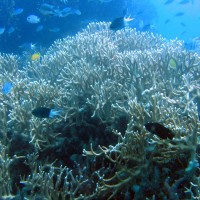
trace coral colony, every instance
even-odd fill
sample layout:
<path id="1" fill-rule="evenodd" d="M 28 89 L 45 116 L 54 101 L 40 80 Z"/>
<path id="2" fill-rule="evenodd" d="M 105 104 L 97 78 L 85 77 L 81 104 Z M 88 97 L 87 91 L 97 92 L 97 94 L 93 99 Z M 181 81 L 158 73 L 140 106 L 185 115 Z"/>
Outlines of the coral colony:
<path id="1" fill-rule="evenodd" d="M 147 32 L 138 32 L 134 29 L 127 28 L 115 31 L 109 29 L 110 23 L 90 23 L 86 29 L 72 37 L 56 41 L 49 49 L 46 54 L 36 61 L 29 61 L 21 66 L 20 58 L 14 55 L 0 54 L 0 82 L 2 86 L 6 82 L 12 83 L 12 90 L 8 93 L 0 93 L 1 104 L 0 109 L 0 153 L 0 199 L 39 199 L 50 200 L 129 199 L 139 200 L 168 199 L 200 199 L 200 180 L 199 176 L 200 146 L 200 122 L 198 116 L 198 110 L 200 99 L 200 58 L 198 54 L 185 50 L 182 42 L 178 40 L 167 40 L 158 35 Z M 55 113 L 54 118 L 49 117 L 51 110 Z M 172 60 L 175 65 L 171 66 Z"/>

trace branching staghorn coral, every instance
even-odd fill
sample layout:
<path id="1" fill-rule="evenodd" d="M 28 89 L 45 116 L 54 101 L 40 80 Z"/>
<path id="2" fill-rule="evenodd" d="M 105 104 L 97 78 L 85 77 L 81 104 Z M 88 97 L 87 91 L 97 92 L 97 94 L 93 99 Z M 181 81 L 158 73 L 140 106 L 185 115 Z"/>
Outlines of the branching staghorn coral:
<path id="1" fill-rule="evenodd" d="M 20 62 L 19 64 L 19 59 L 17 56 L 13 55 L 0 54 L 0 72 L 1 70 L 0 77 L 0 84 L 2 89 L 3 87 L 3 85 L 7 82 L 11 82 L 14 84 L 16 84 L 17 80 L 18 80 L 23 77 L 20 73 L 19 68 Z M 7 131 L 9 131 L 7 124 L 9 110 L 12 108 L 12 103 L 10 103 L 11 98 L 3 93 L 1 89 L 0 98 L 0 105 L 1 103 L 0 111 L 0 115 L 1 121 L 0 119 L 1 132 L 2 132 L 4 136 Z"/>
<path id="2" fill-rule="evenodd" d="M 165 44 L 162 38 L 156 37 L 152 35 L 140 34 L 133 30 L 127 30 L 124 32 L 118 32 L 115 34 L 106 30 L 102 30 L 97 26 L 103 27 L 107 25 L 103 24 L 97 25 L 96 29 L 100 31 L 93 32 L 94 24 L 91 24 L 85 32 L 72 39 L 68 38 L 62 42 L 58 41 L 53 49 L 53 50 L 58 49 L 58 55 L 62 53 L 62 61 L 66 56 L 66 60 L 70 60 L 69 56 L 73 61 L 63 65 L 63 71 L 60 75 L 59 82 L 63 82 L 65 86 L 64 90 L 69 92 L 68 95 L 75 95 L 70 99 L 74 100 L 81 96 L 88 97 L 85 101 L 95 109 L 94 115 L 101 116 L 106 111 L 112 113 L 111 102 L 116 101 L 124 103 L 130 92 L 129 91 L 134 89 L 138 98 L 140 97 L 142 92 L 147 88 L 154 85 L 156 80 L 157 81 L 162 83 L 165 91 L 167 86 L 163 79 L 163 78 L 168 77 L 166 81 L 171 80 L 170 76 L 175 76 L 178 70 L 181 79 L 181 74 L 185 73 L 187 69 L 188 63 L 181 63 L 183 59 L 187 56 L 189 57 L 188 53 L 182 51 L 182 44 L 178 41 L 171 42 Z M 130 51 L 126 51 L 125 47 L 121 47 L 121 40 L 126 44 L 128 43 L 122 39 L 126 38 L 131 39 L 135 36 L 137 42 L 138 38 L 137 35 L 138 33 L 140 41 L 145 37 L 144 45 L 146 41 L 153 40 L 154 44 L 159 44 L 159 48 L 155 50 L 146 48 L 143 52 L 140 50 Z M 177 58 L 177 70 L 170 69 L 170 74 L 168 64 L 170 59 L 176 57 L 177 52 L 180 52 L 179 58 Z M 157 78 L 148 79 L 149 74 Z M 73 48 L 72 41 L 79 48 Z M 90 33 L 90 41 L 85 35 Z M 47 54 L 51 55 L 54 51 L 50 50 Z M 181 80 L 177 80 L 175 84 L 179 85 Z M 169 50 L 171 57 L 166 53 Z M 69 77 L 73 77 L 73 81 L 69 83 L 72 79 Z M 152 74 L 156 69 L 157 73 Z M 62 44 L 66 42 L 66 46 Z M 59 59 L 56 63 L 60 63 Z M 101 31 L 102 35 L 98 33 Z M 90 44 L 96 44 L 93 46 Z M 162 67 L 159 65 L 165 65 Z M 181 60 L 179 64 L 179 59 Z M 110 119 L 109 114 L 108 117 Z"/>
<path id="3" fill-rule="evenodd" d="M 15 77 L 16 79 L 19 73 L 18 71 L 19 67 L 19 58 L 17 56 L 13 55 L 1 54 L 0 57 L 0 61 L 1 77 L 1 81 L 2 79 L 5 80 L 2 78 L 13 78 Z"/>
<path id="4" fill-rule="evenodd" d="M 114 131 L 119 137 L 119 141 L 115 146 L 103 147 L 99 146 L 99 150 L 97 154 L 91 146 L 91 151 L 84 150 L 84 153 L 89 156 L 101 156 L 102 154 L 114 164 L 116 172 L 108 177 L 103 177 L 99 189 L 105 193 L 108 192 L 110 200 L 117 194 L 129 186 L 128 190 L 135 186 L 140 187 L 139 191 L 135 192 L 134 198 L 139 199 L 144 198 L 146 190 L 150 193 L 157 187 L 155 195 L 161 198 L 165 196 L 159 196 L 158 193 L 161 195 L 165 189 L 165 188 L 159 180 L 162 177 L 155 177 L 155 187 L 152 182 L 152 188 L 148 188 L 150 183 L 153 178 L 155 168 L 161 174 L 166 176 L 174 172 L 170 166 L 174 162 L 181 166 L 179 170 L 189 164 L 188 160 L 191 162 L 197 162 L 196 150 L 198 145 L 196 140 L 199 135 L 199 122 L 197 116 L 191 116 L 195 121 L 189 119 L 185 119 L 185 124 L 179 124 L 176 121 L 176 128 L 181 126 L 181 133 L 177 132 L 176 138 L 172 141 L 159 139 L 159 138 L 149 135 L 141 123 L 149 115 L 146 109 L 139 104 L 136 100 L 129 102 L 130 108 L 129 112 L 132 117 L 129 123 L 124 138 L 118 131 Z M 198 178 L 194 176 L 196 170 L 199 171 L 197 168 L 199 164 L 198 164 L 191 170 L 194 170 L 192 174 L 186 172 L 186 174 L 174 187 L 173 191 L 176 192 L 181 183 L 185 181 L 194 181 L 197 186 L 198 184 Z M 168 115 L 169 111 L 172 112 L 167 106 L 163 103 L 159 110 L 161 111 L 163 106 L 167 111 L 161 115 L 158 112 L 157 120 L 161 121 L 165 124 L 170 125 L 170 121 L 165 122 L 165 120 L 161 119 L 162 115 Z M 173 112 L 177 114 L 179 113 L 178 109 L 174 108 Z M 199 195 L 199 192 L 197 188 L 194 195 Z M 159 192 L 158 185 L 162 186 Z"/>
<path id="5" fill-rule="evenodd" d="M 12 161 L 8 156 L 6 152 L 6 147 L 2 144 L 0 142 L 0 148 L 1 152 L 0 159 L 0 186 L 1 184 L 0 195 L 1 197 L 5 195 L 10 195 L 11 191 L 11 187 L 10 182 L 11 184 L 11 178 L 10 178 L 8 170 L 10 162 Z"/>
<path id="6" fill-rule="evenodd" d="M 197 107 L 199 97 L 200 79 L 200 58 L 197 54 L 185 51 L 182 42 L 177 40 L 168 41 L 158 35 L 154 35 L 148 32 L 144 33 L 128 28 L 115 32 L 109 31 L 109 23 L 90 23 L 87 28 L 75 36 L 56 41 L 39 61 L 28 63 L 22 72 L 17 69 L 18 77 L 15 81 L 15 86 L 9 95 L 0 94 L 1 104 L 1 122 L 6 144 L 7 131 L 11 131 L 22 136 L 26 135 L 26 141 L 34 147 L 34 153 L 40 156 L 33 159 L 35 163 L 28 162 L 30 152 L 26 153 L 24 161 L 30 168 L 30 176 L 22 178 L 25 186 L 30 188 L 32 197 L 39 195 L 55 199 L 59 198 L 84 199 L 106 199 L 123 198 L 127 193 L 134 199 L 172 198 L 172 192 L 177 192 L 176 198 L 199 197 L 199 189 L 195 186 L 199 184 L 198 172 L 199 152 L 199 123 Z M 54 119 L 38 119 L 31 114 L 32 109 L 42 106 L 62 109 L 62 117 Z M 171 130 L 175 135 L 173 139 L 162 139 L 146 130 L 144 125 L 149 122 L 157 122 Z M 86 160 L 82 158 L 79 151 L 71 151 L 67 146 L 73 147 L 73 138 L 78 139 L 79 146 L 83 149 L 86 156 Z M 114 130 L 114 136 L 119 138 L 117 143 L 107 142 L 108 130 Z M 68 168 L 68 161 L 80 162 L 80 167 Z M 0 59 L 10 62 L 10 57 L 6 55 Z M 99 161 L 90 167 L 89 159 Z M 90 186 L 92 191 L 83 191 L 84 186 Z M 54 176 L 63 177 L 53 182 Z M 45 167 L 50 165 L 49 172 L 45 172 Z M 89 133 L 91 134 L 86 140 L 83 136 Z M 170 65 L 171 60 L 175 62 L 175 66 Z M 34 189 L 40 187 L 38 194 Z M 105 129 L 99 129 L 102 124 Z M 8 80 L 13 81 L 12 75 Z M 62 180 L 61 186 L 58 180 Z M 122 123 L 124 127 L 121 132 Z M 104 144 L 98 147 L 99 143 Z M 15 139 L 11 138 L 11 142 Z M 53 162 L 52 166 L 49 162 Z"/>
<path id="7" fill-rule="evenodd" d="M 26 163 L 28 165 L 31 167 L 32 173 L 26 180 L 20 182 L 25 185 L 24 191 L 35 190 L 39 191 L 35 193 L 34 192 L 25 194 L 28 198 L 32 198 L 43 197 L 46 199 L 62 199 L 60 200 L 69 199 L 73 199 L 77 200 L 86 199 L 91 199 L 95 198 L 97 191 L 91 191 L 90 185 L 92 185 L 90 182 L 93 175 L 91 173 L 89 178 L 87 172 L 87 167 L 80 168 L 79 165 L 76 172 L 66 167 L 61 166 L 59 167 L 54 167 L 54 162 L 48 165 L 43 166 L 37 165 L 35 161 L 37 160 L 38 156 L 37 154 L 32 154 L 28 156 Z"/>

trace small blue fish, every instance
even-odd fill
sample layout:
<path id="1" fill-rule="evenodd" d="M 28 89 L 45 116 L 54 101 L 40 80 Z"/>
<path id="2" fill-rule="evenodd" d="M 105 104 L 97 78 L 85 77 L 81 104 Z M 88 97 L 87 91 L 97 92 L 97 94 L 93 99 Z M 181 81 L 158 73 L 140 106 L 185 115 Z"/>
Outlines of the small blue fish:
<path id="1" fill-rule="evenodd" d="M 22 8 L 17 8 L 10 14 L 13 16 L 15 16 L 20 14 L 25 10 Z"/>
<path id="2" fill-rule="evenodd" d="M 39 25 L 36 29 L 36 32 L 38 32 L 42 30 L 43 30 L 44 26 L 43 25 Z"/>
<path id="3" fill-rule="evenodd" d="M 62 17 L 67 17 L 69 15 L 81 15 L 81 11 L 80 10 L 69 7 L 65 7 L 64 9 L 60 10 L 55 10 L 55 15 L 53 16 Z"/>
<path id="4" fill-rule="evenodd" d="M 56 10 L 57 10 L 55 6 L 47 3 L 44 3 L 40 5 L 39 12 L 44 15 L 52 15 L 53 16 L 54 15 Z"/>
<path id="5" fill-rule="evenodd" d="M 72 7 L 71 12 L 71 14 L 80 15 L 81 15 L 81 11 L 77 9 L 73 9 Z"/>
<path id="6" fill-rule="evenodd" d="M 13 87 L 13 84 L 10 82 L 5 82 L 2 87 L 2 93 L 6 95 L 10 93 Z"/>
<path id="7" fill-rule="evenodd" d="M 40 22 L 40 18 L 38 16 L 34 15 L 30 15 L 27 17 L 27 21 L 32 24 L 36 24 Z"/>
<path id="8" fill-rule="evenodd" d="M 56 27 L 52 27 L 54 28 L 50 28 L 49 31 L 54 33 L 58 33 L 60 30 L 60 28 Z"/>
<path id="9" fill-rule="evenodd" d="M 10 34 L 14 32 L 15 30 L 16 29 L 12 26 L 8 29 L 7 33 L 8 31 L 8 34 Z"/>
<path id="10" fill-rule="evenodd" d="M 2 29 L 0 26 L 0 35 L 4 33 L 5 29 L 4 26 Z"/>
<path id="11" fill-rule="evenodd" d="M 71 8 L 69 7 L 67 7 L 61 10 L 57 10 L 56 12 L 56 15 L 54 16 L 62 17 L 66 17 L 71 14 Z"/>

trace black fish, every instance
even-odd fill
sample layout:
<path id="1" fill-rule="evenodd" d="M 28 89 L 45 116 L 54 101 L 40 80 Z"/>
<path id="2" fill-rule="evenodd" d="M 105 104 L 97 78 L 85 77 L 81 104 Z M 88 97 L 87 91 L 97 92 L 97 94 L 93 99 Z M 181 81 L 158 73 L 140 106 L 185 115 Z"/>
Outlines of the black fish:
<path id="1" fill-rule="evenodd" d="M 37 107 L 39 108 L 35 108 L 32 112 L 33 115 L 39 118 L 54 118 L 60 116 L 61 116 L 61 112 L 62 112 L 61 110 L 57 110 L 44 107 Z"/>
<path id="2" fill-rule="evenodd" d="M 121 17 L 114 19 L 111 24 L 110 27 L 111 30 L 116 31 L 124 28 L 125 26 L 125 24 L 124 17 Z"/>
<path id="3" fill-rule="evenodd" d="M 155 122 L 156 123 L 147 123 L 146 122 L 145 127 L 150 133 L 155 134 L 159 137 L 163 139 L 167 139 L 168 138 L 172 140 L 174 136 L 174 133 L 169 129 L 160 124 Z"/>
<path id="4" fill-rule="evenodd" d="M 42 107 L 37 107 L 39 108 L 35 108 L 32 112 L 33 115 L 39 118 L 49 118 L 50 116 L 51 109 L 50 108 Z"/>
<path id="5" fill-rule="evenodd" d="M 116 31 L 124 28 L 125 26 L 125 19 L 124 18 L 127 12 L 127 9 L 124 9 L 123 12 L 122 17 L 119 17 L 115 19 L 111 22 L 110 29 L 114 31 Z"/>

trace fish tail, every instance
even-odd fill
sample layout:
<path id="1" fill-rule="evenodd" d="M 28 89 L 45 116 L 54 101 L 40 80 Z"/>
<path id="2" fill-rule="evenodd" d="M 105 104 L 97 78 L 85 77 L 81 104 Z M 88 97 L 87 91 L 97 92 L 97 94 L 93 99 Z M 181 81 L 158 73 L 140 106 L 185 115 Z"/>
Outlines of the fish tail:
<path id="1" fill-rule="evenodd" d="M 59 110 L 51 109 L 49 116 L 49 118 L 53 118 L 61 116 L 62 112 L 62 110 Z"/>

